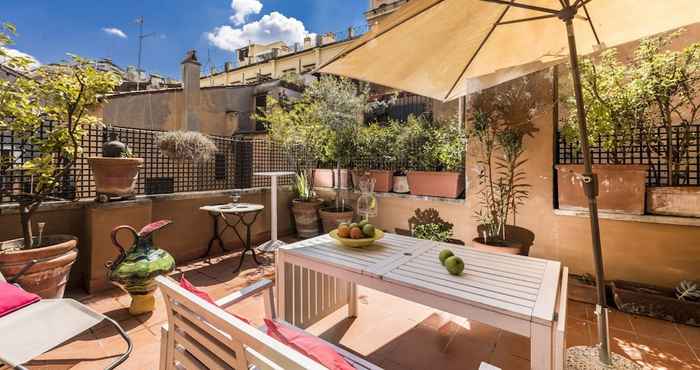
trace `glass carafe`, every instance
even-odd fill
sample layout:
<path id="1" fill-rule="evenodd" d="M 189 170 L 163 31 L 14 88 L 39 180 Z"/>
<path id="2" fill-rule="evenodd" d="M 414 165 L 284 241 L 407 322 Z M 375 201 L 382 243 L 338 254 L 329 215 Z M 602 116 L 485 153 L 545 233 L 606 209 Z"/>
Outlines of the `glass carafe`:
<path id="1" fill-rule="evenodd" d="M 377 203 L 374 191 L 375 179 L 363 174 L 360 178 L 360 183 L 359 185 L 361 194 L 357 201 L 357 213 L 364 219 L 377 216 Z"/>

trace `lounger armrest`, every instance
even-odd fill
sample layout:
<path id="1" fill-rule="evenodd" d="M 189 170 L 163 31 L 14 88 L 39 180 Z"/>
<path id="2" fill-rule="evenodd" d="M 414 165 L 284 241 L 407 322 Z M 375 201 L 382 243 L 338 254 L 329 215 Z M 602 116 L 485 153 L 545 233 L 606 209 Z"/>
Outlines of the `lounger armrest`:
<path id="1" fill-rule="evenodd" d="M 214 302 L 216 305 L 224 309 L 245 299 L 255 295 L 267 289 L 271 289 L 275 283 L 268 279 L 264 279 L 220 299 Z"/>

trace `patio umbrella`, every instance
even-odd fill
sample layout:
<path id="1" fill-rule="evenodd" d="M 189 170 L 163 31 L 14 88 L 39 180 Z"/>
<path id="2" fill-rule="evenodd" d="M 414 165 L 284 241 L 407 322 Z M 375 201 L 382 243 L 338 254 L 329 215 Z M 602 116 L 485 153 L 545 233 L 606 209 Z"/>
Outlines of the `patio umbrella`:
<path id="1" fill-rule="evenodd" d="M 572 71 L 580 137 L 588 138 L 577 55 L 583 55 L 700 21 L 700 8 L 694 0 L 412 0 L 344 49 L 337 56 L 320 67 L 319 72 L 341 75 L 407 91 L 445 101 L 490 87 L 561 62 L 568 57 Z M 581 176 L 588 201 L 598 296 L 599 359 L 604 364 L 611 364 L 607 326 L 607 309 L 604 283 L 604 274 L 596 198 L 598 189 L 596 176 L 593 172 L 588 141 L 581 140 L 585 172 Z"/>

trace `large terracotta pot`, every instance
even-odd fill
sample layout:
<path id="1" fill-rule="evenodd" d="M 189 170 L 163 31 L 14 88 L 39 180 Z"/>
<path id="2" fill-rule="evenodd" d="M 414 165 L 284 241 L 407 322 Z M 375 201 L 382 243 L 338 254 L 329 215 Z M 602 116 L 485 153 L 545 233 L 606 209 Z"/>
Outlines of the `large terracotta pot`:
<path id="1" fill-rule="evenodd" d="M 423 171 L 409 171 L 407 177 L 411 195 L 430 196 L 452 198 L 457 198 L 464 192 L 465 186 L 464 174 L 457 172 L 445 172 Z"/>
<path id="2" fill-rule="evenodd" d="M 322 221 L 324 232 L 327 233 L 336 228 L 342 222 L 352 222 L 354 214 L 353 209 L 347 210 L 347 208 L 344 210 L 339 212 L 331 209 L 320 209 L 319 213 Z"/>
<path id="3" fill-rule="evenodd" d="M 155 307 L 155 299 L 153 295 L 156 285 L 154 280 L 156 276 L 171 272 L 175 266 L 174 259 L 167 251 L 153 247 L 152 237 L 154 232 L 172 223 L 170 220 L 161 220 L 145 226 L 138 232 L 130 226 L 126 225 L 119 226 L 113 229 L 111 235 L 112 242 L 119 252 L 117 259 L 113 262 L 108 262 L 106 267 L 109 271 L 109 279 L 119 285 L 131 295 L 132 299 L 129 311 L 133 316 L 153 311 Z M 117 233 L 123 229 L 131 232 L 134 238 L 133 245 L 127 250 L 120 244 L 117 238 Z"/>
<path id="4" fill-rule="evenodd" d="M 676 216 L 691 217 L 700 217 L 700 187 L 696 186 L 690 186 L 686 187 L 652 187 L 647 189 L 647 199 L 646 208 L 648 212 L 652 214 Z"/>
<path id="5" fill-rule="evenodd" d="M 292 211 L 296 227 L 297 233 L 300 238 L 308 238 L 316 236 L 321 233 L 319 225 L 319 216 L 318 212 L 322 202 L 318 199 L 310 201 L 303 201 L 295 198 L 292 202 Z"/>
<path id="6" fill-rule="evenodd" d="M 42 247 L 29 249 L 20 249 L 24 243 L 23 239 L 16 239 L 0 243 L 0 270 L 6 279 L 11 279 L 22 271 L 24 267 L 34 259 L 38 262 L 28 268 L 16 281 L 23 289 L 48 299 L 63 297 L 70 270 L 78 255 L 77 245 L 78 239 L 70 235 L 49 235 L 43 237 L 42 244 L 47 245 Z"/>
<path id="7" fill-rule="evenodd" d="M 599 191 L 597 200 L 599 209 L 608 212 L 635 214 L 645 214 L 645 188 L 648 166 L 644 165 L 593 165 L 593 172 L 598 175 Z M 566 209 L 588 209 L 588 202 L 583 190 L 583 183 L 579 176 L 583 171 L 583 165 L 557 165 L 558 194 L 559 208 Z"/>
<path id="8" fill-rule="evenodd" d="M 134 196 L 136 192 L 135 187 L 141 165 L 143 164 L 143 158 L 119 158 L 89 157 L 88 161 L 94 176 L 98 201 L 108 201 L 110 196 L 129 198 Z"/>
<path id="9" fill-rule="evenodd" d="M 477 250 L 487 252 L 508 254 L 519 255 L 524 255 L 523 246 L 520 242 L 508 241 L 502 242 L 497 245 L 493 244 L 489 244 L 485 243 L 481 237 L 473 238 L 471 247 Z"/>

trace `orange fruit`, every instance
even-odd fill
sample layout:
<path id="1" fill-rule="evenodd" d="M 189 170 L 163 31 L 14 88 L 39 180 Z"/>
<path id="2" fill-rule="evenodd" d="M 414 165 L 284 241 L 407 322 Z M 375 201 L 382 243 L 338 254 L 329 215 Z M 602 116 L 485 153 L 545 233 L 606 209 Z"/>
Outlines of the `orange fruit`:
<path id="1" fill-rule="evenodd" d="M 362 231 L 359 227 L 356 226 L 351 229 L 350 230 L 350 237 L 353 239 L 360 239 L 364 238 L 364 235 Z"/>
<path id="2" fill-rule="evenodd" d="M 345 238 L 349 238 L 351 233 L 350 230 L 349 226 L 345 224 L 346 225 L 340 225 L 337 230 L 337 235 L 340 237 Z"/>

